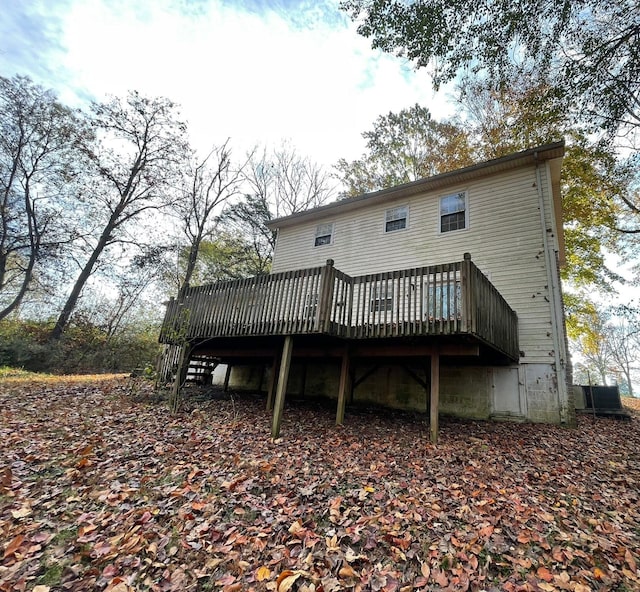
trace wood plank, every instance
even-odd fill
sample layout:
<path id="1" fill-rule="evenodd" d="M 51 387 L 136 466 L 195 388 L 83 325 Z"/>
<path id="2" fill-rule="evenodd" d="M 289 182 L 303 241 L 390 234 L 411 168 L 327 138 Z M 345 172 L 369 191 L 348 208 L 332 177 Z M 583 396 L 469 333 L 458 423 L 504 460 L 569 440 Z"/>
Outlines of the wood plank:
<path id="1" fill-rule="evenodd" d="M 437 353 L 448 356 L 478 356 L 480 353 L 479 345 L 471 344 L 457 344 L 453 343 L 438 345 L 402 344 L 380 345 L 380 340 L 373 343 L 356 343 L 352 348 L 352 357 L 408 357 L 429 356 L 433 353 Z"/>
<path id="2" fill-rule="evenodd" d="M 277 379 L 279 372 L 280 358 L 276 355 L 273 359 L 269 381 L 267 397 L 266 408 L 267 411 L 272 411 L 274 403 L 275 398 L 275 394 L 277 383 Z"/>
<path id="3" fill-rule="evenodd" d="M 350 359 L 348 347 L 345 347 L 342 359 L 341 373 L 340 378 L 336 417 L 336 425 L 342 425 L 344 422 L 345 407 L 347 394 L 349 388 L 350 368 Z"/>
<path id="4" fill-rule="evenodd" d="M 433 445 L 437 444 L 439 429 L 439 355 L 435 353 L 431 355 L 431 374 L 430 381 L 431 385 L 430 392 L 430 440 Z"/>
<path id="5" fill-rule="evenodd" d="M 285 338 L 282 353 L 274 406 L 274 411 L 272 425 L 272 438 L 275 439 L 279 437 L 280 433 L 282 417 L 287 386 L 288 382 L 293 342 L 292 336 L 288 335 Z"/>
<path id="6" fill-rule="evenodd" d="M 226 369 L 224 383 L 223 387 L 223 391 L 226 392 L 228 391 L 229 382 L 232 369 L 232 365 L 228 364 Z"/>

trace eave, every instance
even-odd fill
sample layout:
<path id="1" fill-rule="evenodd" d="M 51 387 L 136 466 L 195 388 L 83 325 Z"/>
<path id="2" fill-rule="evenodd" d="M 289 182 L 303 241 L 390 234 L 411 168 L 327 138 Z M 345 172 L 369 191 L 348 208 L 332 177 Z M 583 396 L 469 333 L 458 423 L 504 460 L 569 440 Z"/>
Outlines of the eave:
<path id="1" fill-rule="evenodd" d="M 405 199 L 423 193 L 439 190 L 448 187 L 465 183 L 501 172 L 556 159 L 561 159 L 564 154 L 565 141 L 560 141 L 498 158 L 460 169 L 378 191 L 338 201 L 319 207 L 272 220 L 266 225 L 272 230 L 293 226 L 303 222 L 324 218 L 400 199 Z M 554 203 L 559 204 L 559 192 L 556 196 L 556 186 L 559 191 L 559 179 L 553 179 L 554 191 Z M 552 171 L 557 171 L 559 177 L 559 167 L 553 167 Z"/>

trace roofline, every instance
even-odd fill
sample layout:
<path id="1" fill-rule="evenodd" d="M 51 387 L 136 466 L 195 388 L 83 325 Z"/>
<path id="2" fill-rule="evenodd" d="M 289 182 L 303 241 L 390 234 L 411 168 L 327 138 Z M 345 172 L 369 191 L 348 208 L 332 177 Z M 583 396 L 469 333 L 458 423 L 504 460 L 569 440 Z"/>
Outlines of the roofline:
<path id="1" fill-rule="evenodd" d="M 318 217 L 324 217 L 335 213 L 353 210 L 364 206 L 395 199 L 409 197 L 419 193 L 435 190 L 452 185 L 462 183 L 501 171 L 562 157 L 564 155 L 565 141 L 557 142 L 530 149 L 480 163 L 467 167 L 370 193 L 366 193 L 352 198 L 347 198 L 322 206 L 269 221 L 266 226 L 272 230 L 289 226 Z"/>

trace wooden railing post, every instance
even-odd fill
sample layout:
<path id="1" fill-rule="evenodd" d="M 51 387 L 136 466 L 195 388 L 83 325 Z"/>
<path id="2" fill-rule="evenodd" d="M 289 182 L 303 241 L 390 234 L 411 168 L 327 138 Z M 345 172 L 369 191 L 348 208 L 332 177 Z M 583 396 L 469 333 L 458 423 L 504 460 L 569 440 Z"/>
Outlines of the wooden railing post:
<path id="1" fill-rule="evenodd" d="M 331 324 L 331 310 L 334 290 L 335 276 L 334 259 L 327 259 L 326 264 L 321 270 L 320 285 L 320 290 L 318 306 L 318 328 L 319 332 L 328 332 Z"/>
<path id="2" fill-rule="evenodd" d="M 463 261 L 461 266 L 462 306 L 462 328 L 464 332 L 473 332 L 473 301 L 474 303 L 473 291 L 471 253 L 465 252 L 463 256 Z"/>

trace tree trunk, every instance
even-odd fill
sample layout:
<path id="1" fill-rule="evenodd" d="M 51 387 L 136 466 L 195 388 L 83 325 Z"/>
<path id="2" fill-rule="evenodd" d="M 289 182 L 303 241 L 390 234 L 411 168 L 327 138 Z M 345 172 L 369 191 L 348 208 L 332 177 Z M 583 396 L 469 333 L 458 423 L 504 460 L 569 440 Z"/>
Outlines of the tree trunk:
<path id="1" fill-rule="evenodd" d="M 190 286 L 190 282 L 196 265 L 202 238 L 202 232 L 199 232 L 198 236 L 195 238 L 190 246 L 187 264 L 183 281 L 180 289 L 180 293 Z"/>
<path id="2" fill-rule="evenodd" d="M 3 320 L 21 304 L 23 298 L 27 291 L 32 279 L 37 253 L 31 252 L 28 265 L 26 269 L 21 287 L 18 293 L 10 304 L 2 310 L 0 312 L 0 320 Z"/>
<path id="3" fill-rule="evenodd" d="M 83 268 L 75 283 L 73 288 L 63 308 L 49 337 L 52 340 L 58 340 L 62 335 L 77 304 L 78 300 L 85 285 L 94 269 L 95 265 L 108 243 L 111 235 L 116 226 L 116 212 L 111 217 L 89 259 Z"/>

